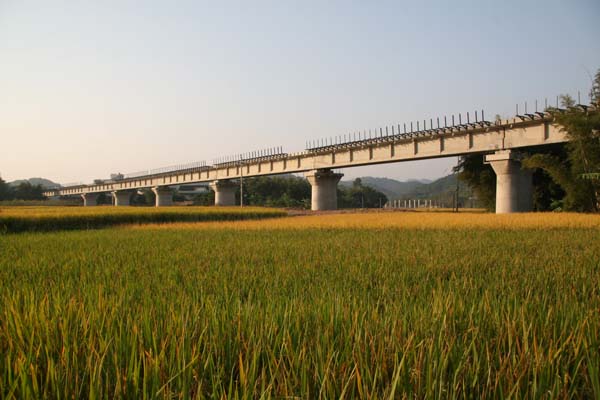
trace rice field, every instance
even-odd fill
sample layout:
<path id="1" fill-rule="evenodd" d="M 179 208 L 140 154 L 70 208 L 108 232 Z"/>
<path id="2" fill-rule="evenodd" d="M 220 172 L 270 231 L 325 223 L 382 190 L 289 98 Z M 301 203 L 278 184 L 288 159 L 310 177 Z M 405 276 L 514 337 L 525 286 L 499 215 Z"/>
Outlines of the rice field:
<path id="1" fill-rule="evenodd" d="M 89 207 L 47 207 L 42 206 L 4 207 L 0 206 L 0 233 L 12 233 L 30 231 L 48 231 L 74 229 L 92 229 L 125 224 L 164 223 L 182 221 L 216 221 L 258 219 L 286 216 L 286 212 L 278 210 L 259 207 L 248 207 L 241 209 L 237 207 L 160 207 L 117 207 L 111 206 Z"/>
<path id="2" fill-rule="evenodd" d="M 183 222 L 171 224 L 156 224 L 152 223 L 125 227 L 129 229 L 221 229 L 226 228 L 240 230 L 273 230 L 340 229 L 398 229 L 439 230 L 473 229 L 500 230 L 531 229 L 540 230 L 570 228 L 593 228 L 600 229 L 600 214 L 554 213 L 502 214 L 498 215 L 478 212 L 457 214 L 450 212 L 399 211 L 385 212 L 361 212 L 355 211 L 351 213 L 342 212 L 312 215 L 303 215 L 296 217 L 281 217 L 272 219 L 267 222 L 258 220 L 236 221 L 212 221 L 201 224 Z"/>
<path id="3" fill-rule="evenodd" d="M 240 221 L 136 225 L 97 230 L 7 234 L 0 237 L 0 398 L 11 398 L 444 398 L 600 398 L 600 217 L 596 215 L 554 214 L 526 214 L 522 215 L 397 213 L 337 214 Z"/>

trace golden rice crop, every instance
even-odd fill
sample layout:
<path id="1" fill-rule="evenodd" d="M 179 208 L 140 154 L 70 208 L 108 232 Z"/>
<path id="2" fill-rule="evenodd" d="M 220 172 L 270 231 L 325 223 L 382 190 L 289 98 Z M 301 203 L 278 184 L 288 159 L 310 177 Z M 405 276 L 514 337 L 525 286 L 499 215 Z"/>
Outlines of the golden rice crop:
<path id="1" fill-rule="evenodd" d="M 507 398 L 598 398 L 600 394 L 600 235 L 597 216 L 559 215 L 490 216 L 394 213 L 337 215 L 223 223 L 180 224 L 140 229 L 112 229 L 4 235 L 0 239 L 0 398 Z"/>
<path id="2" fill-rule="evenodd" d="M 0 233 L 5 232 L 42 231 L 70 229 L 86 229 L 103 227 L 122 224 L 159 223 L 182 221 L 240 220 L 279 217 L 287 215 L 284 211 L 257 207 L 249 207 L 241 209 L 236 207 L 163 207 L 159 208 L 151 207 L 107 207 L 0 207 Z"/>
<path id="3" fill-rule="evenodd" d="M 547 229 L 570 228 L 600 228 L 600 214 L 552 213 L 538 213 L 508 214 L 500 215 L 487 213 L 417 212 L 366 212 L 364 213 L 332 213 L 316 215 L 303 215 L 292 217 L 237 222 L 223 221 L 215 221 L 199 223 L 180 222 L 172 224 L 148 224 L 133 226 L 127 228 L 140 229 L 222 229 L 255 230 L 290 229 L 302 230 L 309 229 L 423 229 L 446 230 L 465 229 Z"/>

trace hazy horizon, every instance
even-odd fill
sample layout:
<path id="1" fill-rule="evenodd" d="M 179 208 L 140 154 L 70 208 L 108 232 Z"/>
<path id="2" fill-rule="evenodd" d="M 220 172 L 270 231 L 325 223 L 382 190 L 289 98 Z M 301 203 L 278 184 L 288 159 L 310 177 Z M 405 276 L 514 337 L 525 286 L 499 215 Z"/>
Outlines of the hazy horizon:
<path id="1" fill-rule="evenodd" d="M 220 4 L 186 1 L 175 4 L 149 1 L 138 7 L 134 2 L 22 2 L 10 0 L 0 3 L 0 145 L 0 176 L 7 181 L 41 177 L 60 183 L 106 178 L 113 172 L 127 173 L 280 146 L 287 152 L 302 151 L 305 141 L 394 124 L 484 109 L 487 117 L 514 115 L 515 103 L 551 100 L 565 92 L 587 101 L 591 75 L 600 67 L 600 27 L 596 21 L 600 13 L 600 3 L 593 0 L 537 2 L 433 2 L 426 4 L 319 2 L 286 3 L 261 1 Z M 399 180 L 434 179 L 448 174 L 457 158 L 450 158 L 343 169 L 345 180 L 360 176 L 386 177 Z"/>

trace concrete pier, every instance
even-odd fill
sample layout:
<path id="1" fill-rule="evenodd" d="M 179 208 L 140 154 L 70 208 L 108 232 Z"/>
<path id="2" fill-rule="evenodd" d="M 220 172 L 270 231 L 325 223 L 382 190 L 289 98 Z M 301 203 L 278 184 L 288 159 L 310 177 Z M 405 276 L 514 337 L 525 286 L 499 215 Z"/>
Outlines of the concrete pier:
<path id="1" fill-rule="evenodd" d="M 98 193 L 84 193 L 86 194 L 81 194 L 81 198 L 82 197 L 84 202 L 84 206 L 96 206 L 97 204 Z"/>
<path id="2" fill-rule="evenodd" d="M 173 194 L 172 190 L 168 187 L 164 186 L 158 186 L 151 189 L 155 196 L 155 207 L 172 206 L 173 204 Z"/>
<path id="3" fill-rule="evenodd" d="M 130 204 L 130 200 L 131 196 L 134 192 L 130 190 L 123 190 L 121 191 L 116 191 L 112 192 L 112 195 L 114 199 L 114 205 L 117 206 L 129 206 Z"/>
<path id="4" fill-rule="evenodd" d="M 532 172 L 521 168 L 520 158 L 522 158 L 521 154 L 510 150 L 503 150 L 486 156 L 486 160 L 492 167 L 496 175 L 496 213 L 528 212 L 532 210 L 533 202 Z"/>
<path id="5" fill-rule="evenodd" d="M 337 185 L 344 174 L 334 172 L 328 169 L 326 170 L 315 170 L 307 172 L 305 176 L 311 185 L 311 210 L 315 211 L 324 210 L 337 210 Z"/>
<path id="6" fill-rule="evenodd" d="M 209 184 L 210 188 L 214 191 L 215 195 L 215 206 L 234 206 L 236 203 L 235 199 L 235 195 L 238 185 L 230 180 L 216 180 Z"/>

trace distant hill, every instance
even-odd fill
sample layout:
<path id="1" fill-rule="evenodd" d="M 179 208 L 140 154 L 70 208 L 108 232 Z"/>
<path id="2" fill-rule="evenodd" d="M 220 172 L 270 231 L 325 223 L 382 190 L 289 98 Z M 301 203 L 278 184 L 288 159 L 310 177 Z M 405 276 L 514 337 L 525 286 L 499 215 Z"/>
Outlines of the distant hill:
<path id="1" fill-rule="evenodd" d="M 450 192 L 455 193 L 456 189 L 457 176 L 454 174 L 452 174 L 438 179 L 432 182 L 416 187 L 411 191 L 405 194 L 406 196 L 416 198 L 429 198 L 437 196 L 446 193 Z M 461 187 L 465 185 L 462 183 Z"/>
<path id="2" fill-rule="evenodd" d="M 62 186 L 61 185 L 50 180 L 42 178 L 29 178 L 31 179 L 19 180 L 13 181 L 8 183 L 9 185 L 14 187 L 19 185 L 21 183 L 28 182 L 35 186 L 36 185 L 40 185 L 44 188 L 46 189 L 50 189 L 58 187 Z"/>
<path id="3" fill-rule="evenodd" d="M 388 178 L 374 177 L 366 176 L 368 177 L 361 177 L 362 184 L 373 188 L 385 194 L 390 199 L 394 199 L 399 198 L 418 189 L 419 188 L 428 185 L 430 181 L 424 180 L 418 180 L 400 181 Z M 352 186 L 353 181 L 343 181 L 339 184 L 347 187 Z"/>
<path id="4" fill-rule="evenodd" d="M 386 194 L 389 200 L 414 200 L 416 199 L 437 201 L 439 204 L 443 204 L 449 206 L 453 203 L 456 190 L 457 178 L 456 174 L 451 174 L 433 181 L 425 180 L 418 180 L 400 181 L 387 178 L 361 177 L 362 185 L 369 186 Z M 462 206 L 477 206 L 477 202 L 473 199 L 473 195 L 470 188 L 462 182 L 459 182 L 459 201 Z M 346 186 L 351 186 L 353 181 L 344 181 L 339 184 Z"/>

